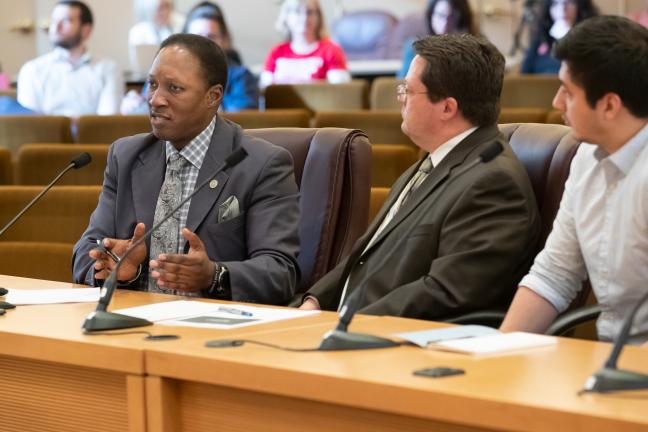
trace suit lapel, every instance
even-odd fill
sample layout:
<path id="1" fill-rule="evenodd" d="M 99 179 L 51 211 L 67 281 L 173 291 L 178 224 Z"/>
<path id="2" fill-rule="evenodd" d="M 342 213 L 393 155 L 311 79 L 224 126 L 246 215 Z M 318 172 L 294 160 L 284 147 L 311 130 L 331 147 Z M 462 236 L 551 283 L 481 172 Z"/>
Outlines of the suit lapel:
<path id="1" fill-rule="evenodd" d="M 165 155 L 166 157 L 164 142 L 159 140 L 152 134 L 145 139 L 150 142 L 147 146 L 138 156 L 132 170 L 132 186 L 133 206 L 136 218 L 136 221 L 145 223 L 147 229 L 152 228 L 159 191 L 164 180 L 166 166 Z"/>
<path id="2" fill-rule="evenodd" d="M 217 168 L 223 163 L 225 159 L 232 151 L 235 145 L 238 146 L 241 132 L 240 128 L 234 124 L 228 122 L 217 115 L 216 123 L 210 144 L 204 159 L 196 181 L 196 188 L 205 180 L 212 177 Z M 195 232 L 217 201 L 229 179 L 229 175 L 224 172 L 220 172 L 215 178 L 218 183 L 214 189 L 210 185 L 203 188 L 192 198 L 187 219 L 187 226 L 190 231 Z"/>
<path id="3" fill-rule="evenodd" d="M 459 165 L 463 164 L 470 155 L 478 152 L 481 148 L 483 143 L 490 143 L 491 139 L 495 139 L 499 133 L 496 126 L 491 126 L 478 129 L 459 143 L 432 171 L 419 187 L 417 191 L 411 195 L 407 201 L 399 210 L 391 221 L 383 230 L 378 237 L 372 244 L 368 251 L 372 249 L 390 232 L 401 223 L 416 209 L 426 201 L 427 197 L 447 181 L 453 169 Z M 392 197 L 391 204 L 382 209 L 381 214 L 383 216 L 375 221 L 380 221 L 402 192 L 413 172 L 409 172 L 408 180 L 400 185 L 399 192 Z M 418 169 L 419 163 L 413 169 Z"/>

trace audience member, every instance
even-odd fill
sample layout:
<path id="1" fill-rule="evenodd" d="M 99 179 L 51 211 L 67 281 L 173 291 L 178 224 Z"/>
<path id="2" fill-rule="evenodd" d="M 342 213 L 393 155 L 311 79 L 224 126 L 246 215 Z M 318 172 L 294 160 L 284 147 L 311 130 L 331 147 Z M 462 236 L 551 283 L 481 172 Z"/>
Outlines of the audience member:
<path id="1" fill-rule="evenodd" d="M 555 56 L 562 61 L 559 76 L 562 84 L 554 99 L 554 107 L 562 111 L 576 138 L 584 141 L 574 158 L 554 226 L 543 251 L 538 255 L 530 272 L 522 281 L 502 327 L 504 331 L 544 332 L 557 315 L 567 308 L 582 286 L 581 282 L 588 277 L 602 311 L 597 323 L 599 339 L 610 341 L 617 336 L 626 317 L 646 291 L 648 276 L 648 115 L 648 30 L 625 18 L 605 16 L 589 19 L 575 26 L 555 47 Z M 632 343 L 648 341 L 648 305 L 640 313 L 632 329 Z"/>
<path id="2" fill-rule="evenodd" d="M 563 38 L 575 24 L 598 14 L 598 10 L 591 0 L 543 0 L 542 11 L 530 37 L 530 44 L 525 54 L 520 70 L 524 74 L 557 74 L 560 68 L 560 61 L 552 55 L 552 48 L 555 42 Z"/>
<path id="3" fill-rule="evenodd" d="M 428 31 L 428 35 L 436 35 L 452 33 L 469 33 L 475 35 L 479 34 L 477 28 L 468 0 L 430 0 L 425 13 L 425 20 Z M 397 74 L 398 79 L 404 79 L 409 69 L 410 64 L 416 54 L 412 45 L 415 39 L 409 39 L 404 45 L 402 60 L 402 68 Z"/>
<path id="4" fill-rule="evenodd" d="M 351 78 L 347 68 L 345 55 L 342 49 L 325 35 L 325 25 L 318 0 L 283 0 L 276 25 L 278 30 L 285 36 L 286 41 L 272 48 L 265 61 L 264 68 L 260 78 L 260 84 L 263 89 L 269 84 L 286 83 L 304 83 L 323 80 L 333 83 L 349 82 Z"/>
<path id="5" fill-rule="evenodd" d="M 224 16 L 220 7 L 213 3 L 206 1 L 198 4 L 189 14 L 183 32 L 200 35 L 209 38 L 223 48 L 227 57 L 228 79 L 221 107 L 225 111 L 236 111 L 244 109 L 257 109 L 259 96 L 257 81 L 253 74 L 242 64 L 240 56 L 232 46 L 231 37 Z"/>
<path id="6" fill-rule="evenodd" d="M 231 37 L 221 9 L 218 5 L 208 1 L 204 1 L 195 6 L 189 13 L 182 32 L 194 34 L 209 38 L 223 49 L 226 54 L 228 69 L 228 79 L 220 109 L 224 111 L 238 111 L 244 109 L 258 109 L 259 95 L 256 77 L 241 63 L 240 56 L 232 47 Z M 121 110 L 122 114 L 144 114 L 148 112 L 148 105 L 146 101 L 146 96 L 149 86 L 145 83 L 141 95 L 133 90 L 129 91 L 122 103 Z"/>
<path id="7" fill-rule="evenodd" d="M 232 151 L 242 148 L 249 154 L 241 163 L 217 176 L 124 261 L 118 278 L 123 285 L 131 288 L 251 302 L 276 303 L 286 302 L 294 292 L 299 273 L 296 257 L 299 247 L 298 225 L 299 217 L 298 191 L 294 176 L 292 159 L 286 150 L 249 136 L 237 125 L 216 115 L 228 79 L 225 52 L 209 39 L 190 34 L 176 34 L 164 41 L 149 73 L 150 90 L 149 99 L 152 134 L 142 134 L 117 140 L 110 148 L 102 193 L 87 229 L 75 246 L 73 258 L 74 281 L 93 285 L 114 270 L 115 264 L 105 252 L 101 252 L 88 238 L 103 239 L 103 245 L 119 256 L 150 227 L 194 190 L 194 186 L 209 178 Z"/>
<path id="8" fill-rule="evenodd" d="M 306 294 L 302 308 L 335 310 L 365 282 L 366 294 L 360 302 L 360 313 L 441 320 L 484 308 L 506 308 L 513 296 L 517 282 L 528 270 L 539 235 L 539 216 L 529 179 L 524 168 L 498 130 L 499 99 L 504 75 L 504 58 L 487 39 L 467 34 L 447 34 L 427 37 L 413 43 L 416 54 L 403 84 L 398 89 L 398 98 L 402 105 L 402 130 L 415 144 L 428 153 L 396 181 L 384 205 L 364 236 L 357 241 L 350 256 L 314 285 Z M 504 147 L 503 153 L 490 162 L 468 167 L 481 152 L 497 141 Z M 350 262 L 350 273 L 345 273 L 346 262 Z"/>
<path id="9" fill-rule="evenodd" d="M 93 25 L 93 16 L 87 5 L 80 1 L 62 0 L 53 7 L 49 32 L 49 39 L 55 47 L 53 51 L 26 63 L 20 71 L 18 79 L 18 100 L 23 106 L 39 113 L 72 116 L 87 114 L 114 114 L 118 112 L 124 87 L 120 72 L 113 61 L 105 60 L 98 60 L 89 53 L 86 47 L 86 43 L 92 33 Z"/>
<path id="10" fill-rule="evenodd" d="M 130 58 L 132 67 L 136 69 L 137 63 L 136 46 L 141 45 L 158 45 L 171 35 L 180 32 L 185 18 L 174 10 L 174 4 L 172 0 L 134 0 L 134 12 L 139 22 L 130 29 L 128 38 Z"/>

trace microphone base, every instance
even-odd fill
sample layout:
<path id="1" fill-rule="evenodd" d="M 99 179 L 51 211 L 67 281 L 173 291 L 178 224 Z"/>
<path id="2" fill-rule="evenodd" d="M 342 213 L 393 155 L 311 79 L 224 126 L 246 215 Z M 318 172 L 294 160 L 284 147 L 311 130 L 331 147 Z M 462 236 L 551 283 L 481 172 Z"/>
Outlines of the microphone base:
<path id="1" fill-rule="evenodd" d="M 147 326 L 154 324 L 147 320 L 135 317 L 103 311 L 95 311 L 87 316 L 82 325 L 82 329 L 86 332 L 121 329 Z"/>
<path id="2" fill-rule="evenodd" d="M 320 351 L 338 351 L 349 350 L 372 349 L 396 347 L 401 345 L 400 343 L 381 337 L 368 334 L 347 332 L 345 331 L 333 330 L 325 334 L 318 349 Z"/>
<path id="3" fill-rule="evenodd" d="M 604 367 L 593 375 L 589 377 L 584 386 L 582 392 L 604 393 L 616 391 L 631 390 L 648 389 L 648 375 L 620 369 L 615 369 Z"/>

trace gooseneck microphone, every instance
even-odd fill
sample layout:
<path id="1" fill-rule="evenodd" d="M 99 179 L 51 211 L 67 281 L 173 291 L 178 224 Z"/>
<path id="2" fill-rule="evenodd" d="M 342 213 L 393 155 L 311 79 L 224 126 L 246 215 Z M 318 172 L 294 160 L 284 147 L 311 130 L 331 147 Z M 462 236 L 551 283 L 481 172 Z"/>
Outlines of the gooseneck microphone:
<path id="1" fill-rule="evenodd" d="M 85 152 L 78 155 L 73 159 L 70 162 L 43 190 L 30 202 L 10 221 L 0 230 L 0 237 L 28 210 L 48 191 L 57 183 L 62 176 L 72 169 L 78 169 L 90 163 L 92 159 L 89 153 Z"/>
<path id="2" fill-rule="evenodd" d="M 82 325 L 82 329 L 86 332 L 127 328 L 146 326 L 153 323 L 144 319 L 108 312 L 107 309 L 117 285 L 117 276 L 122 264 L 135 248 L 143 242 L 166 221 L 198 192 L 221 172 L 240 163 L 247 155 L 246 150 L 241 147 L 231 153 L 212 175 L 195 188 L 193 192 L 183 200 L 157 223 L 144 233 L 141 238 L 134 242 L 126 251 L 117 265 L 104 282 L 96 309 L 86 317 Z"/>
<path id="3" fill-rule="evenodd" d="M 341 309 L 337 327 L 324 335 L 318 349 L 322 351 L 352 350 L 395 347 L 400 345 L 400 343 L 384 338 L 368 334 L 350 332 L 346 331 L 354 316 L 360 308 L 364 300 L 368 283 L 373 274 L 367 274 L 360 282 L 357 289 L 351 293 Z M 453 181 L 478 164 L 490 162 L 504 150 L 499 140 L 490 145 L 474 160 L 456 171 L 455 175 L 445 183 L 445 187 Z M 342 290 L 350 273 L 364 251 L 365 245 L 360 250 L 346 265 L 339 282 L 338 287 Z M 429 212 L 423 210 L 420 217 L 410 227 L 407 233 L 400 238 L 393 250 L 398 250 L 407 240 L 412 232 Z M 391 257 L 391 254 L 385 254 L 377 268 L 384 268 Z"/>
<path id="4" fill-rule="evenodd" d="M 627 343 L 634 319 L 640 308 L 648 299 L 648 291 L 636 304 L 629 315 L 624 322 L 621 330 L 615 341 L 612 351 L 604 366 L 593 375 L 588 378 L 581 392 L 582 393 L 590 392 L 601 393 L 624 390 L 631 390 L 644 389 L 648 388 L 648 375 L 625 370 L 617 368 L 617 362 L 623 347 Z"/>

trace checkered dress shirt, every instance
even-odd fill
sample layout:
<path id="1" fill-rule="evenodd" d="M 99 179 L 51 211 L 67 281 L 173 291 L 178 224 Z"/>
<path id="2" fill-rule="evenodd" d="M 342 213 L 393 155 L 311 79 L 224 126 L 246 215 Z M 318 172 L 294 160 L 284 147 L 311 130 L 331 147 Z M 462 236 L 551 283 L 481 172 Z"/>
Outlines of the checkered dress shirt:
<path id="1" fill-rule="evenodd" d="M 185 199 L 193 192 L 200 169 L 207 151 L 209 147 L 214 130 L 216 121 L 216 117 L 214 117 L 208 126 L 197 136 L 192 140 L 179 152 L 175 148 L 169 141 L 165 142 L 167 164 L 172 154 L 178 153 L 190 163 L 185 164 L 180 173 L 182 185 L 182 195 L 181 200 Z M 183 253 L 186 241 L 181 233 L 182 229 L 186 226 L 187 218 L 191 202 L 191 199 L 180 208 L 178 240 L 178 253 Z"/>

